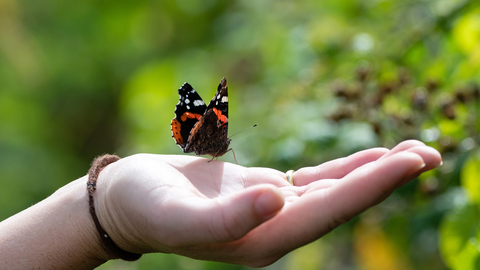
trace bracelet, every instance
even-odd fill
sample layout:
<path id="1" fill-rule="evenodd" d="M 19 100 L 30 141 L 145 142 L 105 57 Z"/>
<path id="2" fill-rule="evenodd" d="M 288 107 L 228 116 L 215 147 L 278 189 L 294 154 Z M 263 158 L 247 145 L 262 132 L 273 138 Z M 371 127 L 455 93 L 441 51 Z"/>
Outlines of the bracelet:
<path id="1" fill-rule="evenodd" d="M 141 254 L 131 253 L 124 250 L 117 246 L 107 233 L 101 226 L 99 221 L 96 215 L 95 210 L 93 198 L 93 194 L 96 189 L 96 184 L 99 174 L 106 166 L 119 160 L 121 160 L 119 156 L 106 154 L 96 158 L 92 163 L 92 165 L 88 172 L 88 178 L 87 189 L 89 193 L 89 210 L 94 222 L 98 232 L 99 232 L 100 238 L 106 252 L 115 256 L 115 258 L 119 258 L 128 261 L 134 261 L 139 259 L 143 255 Z"/>

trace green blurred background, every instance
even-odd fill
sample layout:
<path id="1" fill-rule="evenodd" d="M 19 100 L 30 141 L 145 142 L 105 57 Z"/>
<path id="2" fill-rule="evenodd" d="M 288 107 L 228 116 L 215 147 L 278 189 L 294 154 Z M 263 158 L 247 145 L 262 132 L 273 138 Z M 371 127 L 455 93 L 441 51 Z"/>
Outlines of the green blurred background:
<path id="1" fill-rule="evenodd" d="M 478 148 L 480 124 L 480 1 L 452 0 L 384 0 L 218 1 L 132 1 L 86 0 L 77 2 L 51 1 L 0 0 L 0 221 L 43 199 L 60 187 L 85 174 L 92 159 L 103 153 L 115 153 L 124 156 L 140 152 L 168 154 L 183 154 L 171 137 L 170 124 L 178 98 L 177 90 L 185 80 L 193 85 L 205 100 L 210 100 L 223 76 L 228 79 L 230 102 L 230 135 L 258 122 L 258 127 L 235 136 L 231 145 L 241 166 L 269 166 L 282 171 L 314 165 L 367 148 L 379 146 L 391 147 L 402 140 L 412 138 L 421 140 L 441 151 L 445 164 L 401 188 L 385 201 L 315 242 L 291 253 L 266 269 L 383 269 L 480 269 L 480 157 Z M 133 263 L 111 261 L 98 269 L 249 269 L 241 266 L 199 261 L 173 255 L 150 254 Z M 233 163 L 233 156 L 229 153 L 219 159 Z"/>

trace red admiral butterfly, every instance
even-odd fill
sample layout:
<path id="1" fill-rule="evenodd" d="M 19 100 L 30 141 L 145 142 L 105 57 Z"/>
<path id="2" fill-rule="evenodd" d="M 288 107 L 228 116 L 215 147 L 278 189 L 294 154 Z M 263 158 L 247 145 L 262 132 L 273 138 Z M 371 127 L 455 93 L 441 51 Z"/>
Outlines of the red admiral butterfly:
<path id="1" fill-rule="evenodd" d="M 175 118 L 172 119 L 171 126 L 172 136 L 177 144 L 181 147 L 184 153 L 194 152 L 198 155 L 209 155 L 215 158 L 224 155 L 228 150 L 231 140 L 227 138 L 228 128 L 228 88 L 226 79 L 222 78 L 216 93 L 207 107 L 199 95 L 190 84 L 185 83 L 178 89 L 180 99 L 175 109 Z"/>

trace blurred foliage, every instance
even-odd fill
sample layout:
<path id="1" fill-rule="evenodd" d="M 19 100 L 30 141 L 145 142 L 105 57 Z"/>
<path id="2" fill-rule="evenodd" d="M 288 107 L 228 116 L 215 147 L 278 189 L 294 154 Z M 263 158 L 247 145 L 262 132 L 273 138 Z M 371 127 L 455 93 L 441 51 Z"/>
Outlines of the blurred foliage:
<path id="1" fill-rule="evenodd" d="M 373 208 L 319 240 L 293 252 L 267 269 L 405 269 L 479 269 L 480 265 L 480 159 L 479 148 L 480 2 L 472 0 L 395 1 L 391 0 L 297 1 L 98 1 L 86 0 L 81 2 L 1 0 L 0 8 L 0 220 L 5 218 L 41 200 L 63 185 L 85 174 L 92 159 L 102 153 L 117 153 L 122 156 L 139 152 L 182 154 L 171 138 L 169 125 L 178 99 L 177 88 L 187 80 L 206 101 L 212 97 L 221 78 L 226 76 L 230 90 L 230 135 L 258 122 L 258 127 L 234 136 L 232 144 L 240 165 L 272 167 L 282 171 L 314 165 L 367 148 L 378 146 L 391 147 L 403 139 L 420 139 L 443 153 L 443 166 L 402 187 L 383 203 Z M 99 269 L 249 269 L 241 266 L 197 261 L 173 255 L 150 254 L 133 263 L 111 261 Z M 228 154 L 219 159 L 233 163 L 233 157 Z"/>

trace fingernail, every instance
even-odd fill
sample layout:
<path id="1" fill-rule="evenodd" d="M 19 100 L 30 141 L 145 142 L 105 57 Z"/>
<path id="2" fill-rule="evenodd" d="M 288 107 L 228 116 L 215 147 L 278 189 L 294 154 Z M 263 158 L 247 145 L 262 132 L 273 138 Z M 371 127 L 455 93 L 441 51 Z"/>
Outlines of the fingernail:
<path id="1" fill-rule="evenodd" d="M 427 164 L 423 163 L 421 164 L 415 168 L 416 170 L 420 170 L 424 168 L 426 165 Z"/>
<path id="2" fill-rule="evenodd" d="M 284 203 L 284 199 L 282 194 L 276 189 L 271 188 L 271 189 L 266 190 L 260 195 L 256 198 L 255 203 L 255 209 L 258 215 L 264 218 L 264 219 L 268 219 L 272 217 L 283 207 Z"/>

